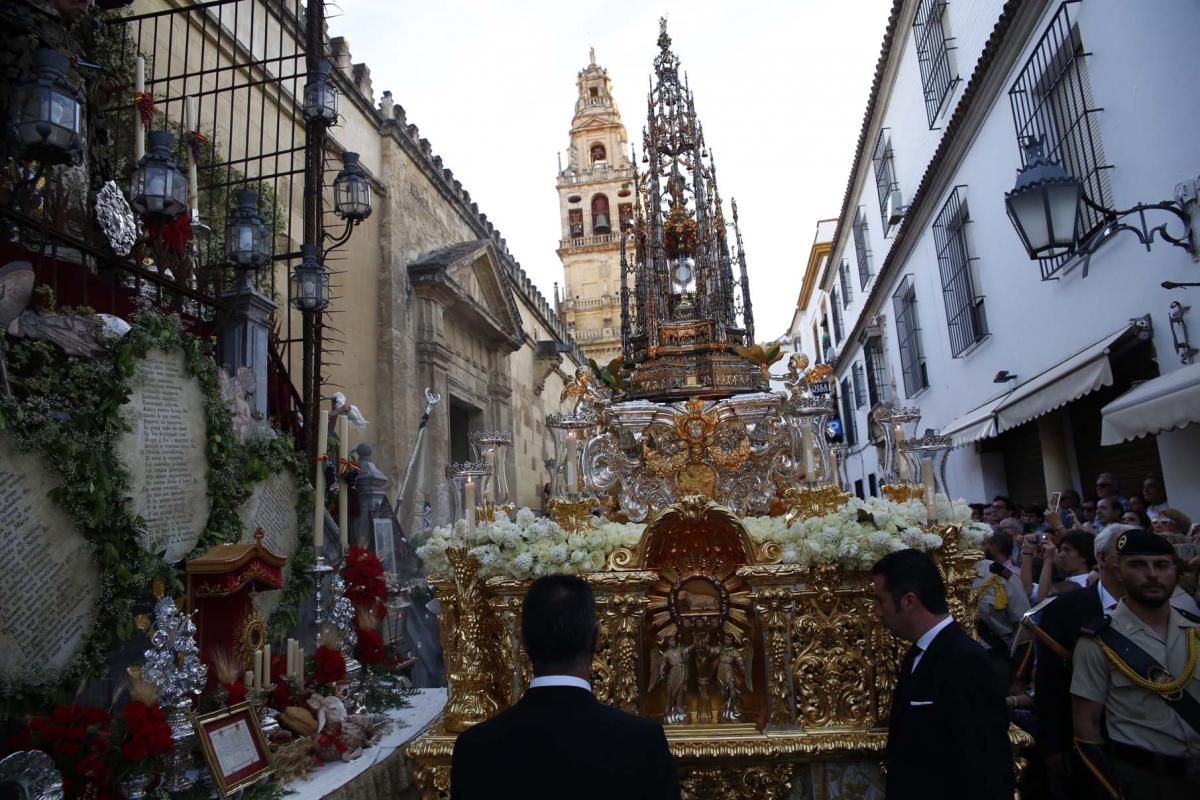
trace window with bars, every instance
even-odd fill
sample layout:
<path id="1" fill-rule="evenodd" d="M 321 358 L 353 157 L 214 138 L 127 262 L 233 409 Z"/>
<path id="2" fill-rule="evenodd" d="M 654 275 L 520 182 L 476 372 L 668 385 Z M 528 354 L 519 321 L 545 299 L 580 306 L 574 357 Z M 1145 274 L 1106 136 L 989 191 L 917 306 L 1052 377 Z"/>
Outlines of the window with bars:
<path id="1" fill-rule="evenodd" d="M 844 440 L 847 445 L 852 446 L 857 444 L 856 422 L 854 416 L 850 384 L 849 378 L 841 380 L 841 389 L 842 423 Z"/>
<path id="2" fill-rule="evenodd" d="M 857 210 L 852 225 L 852 231 L 855 247 L 860 285 L 860 289 L 865 290 L 867 284 L 872 276 L 871 267 L 871 254 L 869 248 L 867 233 L 867 222 L 864 207 L 860 206 Z"/>
<path id="3" fill-rule="evenodd" d="M 889 219 L 890 204 L 889 197 L 898 187 L 895 177 L 894 157 L 889 129 L 884 128 L 881 132 L 873 156 L 873 162 L 883 233 L 885 237 L 890 230 Z"/>
<path id="4" fill-rule="evenodd" d="M 932 130 L 958 79 L 951 60 L 952 38 L 947 35 L 945 20 L 946 1 L 942 0 L 921 0 L 913 22 L 914 39 L 922 81 L 925 106 L 929 126 Z"/>
<path id="5" fill-rule="evenodd" d="M 1024 144 L 1031 139 L 1041 140 L 1046 157 L 1061 161 L 1066 170 L 1081 181 L 1086 195 L 1101 205 L 1112 207 L 1110 171 L 1112 167 L 1105 158 L 1095 115 L 1101 110 L 1095 102 L 1088 72 L 1087 57 L 1078 30 L 1070 16 L 1071 2 L 1064 2 L 1055 15 L 1009 91 L 1009 96 L 1019 151 L 1024 162 Z M 1081 239 L 1095 233 L 1103 224 L 1103 216 L 1087 205 L 1082 208 Z M 1043 280 L 1053 277 L 1072 256 L 1066 255 L 1040 261 Z"/>
<path id="6" fill-rule="evenodd" d="M 983 298 L 976 295 L 972 271 L 975 258 L 970 255 L 966 226 L 971 222 L 963 186 L 956 186 L 933 223 L 933 234 L 938 260 L 950 342 L 953 357 L 960 357 L 988 334 Z"/>
<path id="7" fill-rule="evenodd" d="M 852 374 L 855 408 L 862 408 L 867 399 L 866 392 L 864 369 L 861 362 L 855 362 L 852 368 Z"/>
<path id="8" fill-rule="evenodd" d="M 886 389 L 887 385 L 886 374 L 886 368 L 881 339 L 877 335 L 868 339 L 864 347 L 864 358 L 866 365 L 866 374 L 868 397 L 871 407 L 887 401 Z"/>
<path id="9" fill-rule="evenodd" d="M 868 477 L 869 492 L 870 496 L 874 497 L 878 496 L 878 492 L 877 477 L 875 473 L 870 473 Z"/>
<path id="10" fill-rule="evenodd" d="M 842 298 L 842 304 L 843 308 L 848 309 L 853 297 L 852 283 L 850 279 L 850 267 L 848 259 L 842 259 L 839 269 L 839 276 Z"/>
<path id="11" fill-rule="evenodd" d="M 920 391 L 928 387 L 928 375 L 924 356 L 920 341 L 920 331 L 917 314 L 915 287 L 910 274 L 904 278 L 893 296 L 894 311 L 896 319 L 897 339 L 901 360 L 901 368 L 906 397 L 911 398 Z"/>
<path id="12" fill-rule="evenodd" d="M 831 299 L 830 308 L 833 322 L 834 344 L 840 344 L 843 339 L 842 306 L 839 300 L 838 291 L 835 286 L 831 294 Z"/>

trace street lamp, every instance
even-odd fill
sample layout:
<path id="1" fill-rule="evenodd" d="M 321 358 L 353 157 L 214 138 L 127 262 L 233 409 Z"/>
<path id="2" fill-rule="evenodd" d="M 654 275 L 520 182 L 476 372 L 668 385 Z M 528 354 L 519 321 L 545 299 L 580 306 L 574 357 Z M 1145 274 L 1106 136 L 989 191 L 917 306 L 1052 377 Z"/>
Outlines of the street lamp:
<path id="1" fill-rule="evenodd" d="M 316 65 L 316 69 L 305 86 L 303 95 L 304 116 L 308 122 L 327 126 L 335 123 L 337 118 L 338 92 L 331 79 L 331 64 L 327 61 L 321 61 Z"/>
<path id="2" fill-rule="evenodd" d="M 343 218 L 355 224 L 364 220 L 371 214 L 371 192 L 369 183 L 359 163 L 359 153 L 346 151 L 343 155 L 343 168 L 335 178 L 333 185 L 336 213 Z"/>
<path id="3" fill-rule="evenodd" d="M 306 244 L 301 247 L 302 261 L 294 270 L 290 280 L 290 294 L 293 307 L 303 312 L 317 312 L 323 310 L 329 302 L 329 277 L 320 261 L 321 250 L 319 246 Z"/>
<path id="4" fill-rule="evenodd" d="M 1060 161 L 1043 155 L 1042 137 L 1029 137 L 1025 142 L 1026 164 L 1019 170 L 1016 185 L 1005 197 L 1007 213 L 1030 259 L 1046 259 L 1075 254 L 1085 258 L 1084 276 L 1087 272 L 1086 262 L 1099 246 L 1120 231 L 1131 231 L 1148 251 L 1156 234 L 1168 243 L 1186 250 L 1196 258 L 1197 252 L 1192 226 L 1192 215 L 1196 203 L 1197 187 L 1195 182 L 1186 182 L 1176 186 L 1176 199 L 1154 203 L 1140 203 L 1126 210 L 1111 209 L 1097 203 L 1084 192 L 1082 182 L 1066 170 Z M 1167 223 L 1151 226 L 1145 215 L 1152 210 L 1165 211 L 1183 222 L 1184 232 L 1179 238 L 1166 232 Z M 1082 231 L 1085 206 L 1099 213 L 1101 220 L 1093 232 Z M 1137 215 L 1137 225 L 1120 221 L 1132 215 Z"/>
<path id="5" fill-rule="evenodd" d="M 27 156 L 47 164 L 80 163 L 82 159 L 82 134 L 84 99 L 77 85 L 67 75 L 69 61 L 64 54 L 56 50 L 43 48 L 33 52 L 34 71 L 19 81 L 14 88 L 11 100 L 13 133 Z"/>
<path id="6" fill-rule="evenodd" d="M 237 207 L 229 214 L 225 229 L 225 252 L 228 262 L 245 272 L 262 269 L 268 265 L 271 259 L 271 235 L 259 211 L 258 193 L 248 190 L 242 190 L 237 193 Z"/>
<path id="7" fill-rule="evenodd" d="M 175 136 L 168 131 L 149 131 L 147 152 L 139 162 L 133 179 L 131 205 L 146 221 L 164 223 L 176 219 L 187 210 L 187 186 L 185 177 L 178 168 L 172 153 L 175 141 Z"/>

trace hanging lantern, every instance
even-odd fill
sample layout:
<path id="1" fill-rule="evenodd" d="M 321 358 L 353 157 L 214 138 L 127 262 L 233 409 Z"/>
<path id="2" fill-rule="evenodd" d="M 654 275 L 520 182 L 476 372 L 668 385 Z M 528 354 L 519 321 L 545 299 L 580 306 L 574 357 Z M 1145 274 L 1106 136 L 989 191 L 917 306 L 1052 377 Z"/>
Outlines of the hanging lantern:
<path id="1" fill-rule="evenodd" d="M 1054 258 L 1074 251 L 1078 240 L 1083 210 L 1083 188 L 1081 182 L 1067 172 L 1060 161 L 1044 156 L 1041 138 L 1031 138 L 1026 144 L 1026 164 L 1020 171 L 1013 190 L 1005 194 L 1005 204 L 1008 215 L 1030 259 Z"/>
<path id="2" fill-rule="evenodd" d="M 133 180 L 131 205 L 146 221 L 162 223 L 173 221 L 187 210 L 187 184 L 184 176 L 177 166 L 173 154 L 175 136 L 167 131 L 151 131 L 148 135 L 147 153 L 138 163 Z"/>
<path id="3" fill-rule="evenodd" d="M 315 245 L 301 245 L 302 261 L 293 271 L 290 281 L 291 305 L 302 312 L 316 312 L 325 308 L 329 301 L 329 277 L 320 261 L 320 248 Z"/>
<path id="4" fill-rule="evenodd" d="M 314 124 L 331 125 L 337 121 L 338 93 L 331 76 L 331 65 L 326 61 L 317 63 L 317 69 L 304 88 L 304 114 L 307 121 Z"/>
<path id="5" fill-rule="evenodd" d="M 237 268 L 244 270 L 259 270 L 267 266 L 271 259 L 271 235 L 259 211 L 258 193 L 248 190 L 237 192 L 237 208 L 228 215 L 225 231 L 225 251 L 228 261 Z"/>
<path id="6" fill-rule="evenodd" d="M 345 152 L 343 156 L 344 164 L 343 168 L 336 177 L 333 183 L 336 213 L 343 218 L 353 222 L 360 222 L 368 217 L 372 211 L 370 186 L 359 164 L 359 153 Z"/>
<path id="7" fill-rule="evenodd" d="M 26 157 L 48 164 L 80 163 L 82 159 L 83 96 L 77 85 L 67 74 L 69 62 L 65 55 L 54 49 L 38 49 L 34 54 L 34 71 L 19 81 L 14 88 L 11 100 L 12 130 Z"/>

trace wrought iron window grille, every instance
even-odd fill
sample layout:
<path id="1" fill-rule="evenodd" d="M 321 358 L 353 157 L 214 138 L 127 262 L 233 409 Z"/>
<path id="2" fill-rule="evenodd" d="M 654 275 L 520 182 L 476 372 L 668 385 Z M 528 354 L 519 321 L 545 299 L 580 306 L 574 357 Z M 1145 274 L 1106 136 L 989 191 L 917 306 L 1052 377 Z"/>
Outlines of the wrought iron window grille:
<path id="1" fill-rule="evenodd" d="M 850 279 L 850 268 L 848 259 L 842 259 L 839 268 L 839 279 L 842 295 L 842 308 L 848 309 L 853 298 L 853 294 L 852 283 Z"/>
<path id="2" fill-rule="evenodd" d="M 862 408 L 867 399 L 866 392 L 864 367 L 861 362 L 854 362 L 852 369 L 852 376 L 854 395 L 855 408 Z"/>
<path id="3" fill-rule="evenodd" d="M 857 443 L 857 435 L 856 424 L 849 378 L 841 380 L 841 389 L 842 423 L 844 440 L 847 445 L 854 447 Z"/>
<path id="4" fill-rule="evenodd" d="M 887 402 L 887 386 L 886 369 L 881 338 L 877 336 L 869 337 L 864 345 L 864 359 L 866 363 L 866 373 L 869 405 L 873 408 L 881 403 Z"/>
<path id="5" fill-rule="evenodd" d="M 839 345 L 844 337 L 842 313 L 842 306 L 839 299 L 837 287 L 831 293 L 830 311 L 833 319 L 834 337 L 834 342 Z"/>
<path id="6" fill-rule="evenodd" d="M 911 275 L 906 275 L 893 295 L 893 305 L 896 318 L 897 339 L 901 360 L 901 368 L 906 398 L 910 398 L 929 386 L 926 363 L 920 340 L 920 329 L 918 319 L 916 294 Z"/>
<path id="7" fill-rule="evenodd" d="M 880 133 L 873 156 L 873 162 L 883 235 L 886 237 L 890 231 L 889 217 L 891 209 L 891 198 L 900 190 L 895 175 L 894 156 L 889 129 L 885 128 Z"/>
<path id="8" fill-rule="evenodd" d="M 947 3 L 943 0 L 921 0 L 913 22 L 914 41 L 921 75 L 925 106 L 929 128 L 934 129 L 936 122 L 944 108 L 953 88 L 959 81 L 951 57 L 953 38 L 946 35 L 945 14 Z"/>
<path id="9" fill-rule="evenodd" d="M 860 289 L 864 291 L 872 276 L 871 267 L 871 256 L 867 231 L 867 221 L 864 207 L 860 206 L 856 211 L 855 218 L 852 224 L 852 231 L 855 248 L 860 284 Z"/>
<path id="10" fill-rule="evenodd" d="M 1058 161 L 1083 184 L 1084 194 L 1091 199 L 1080 220 L 1079 240 L 1098 246 L 1110 237 L 1101 234 L 1115 222 L 1110 211 L 1112 197 L 1109 172 L 1114 166 L 1107 162 L 1094 116 L 1104 109 L 1096 104 L 1088 74 L 1086 59 L 1093 54 L 1084 49 L 1080 34 L 1071 17 L 1071 7 L 1080 0 L 1065 0 L 1054 15 L 1008 92 L 1016 138 L 1024 167 L 1031 157 L 1026 144 L 1032 140 L 1042 140 L 1044 157 Z M 1043 280 L 1052 279 L 1067 266 L 1077 263 L 1074 253 L 1039 260 Z M 1142 210 L 1135 208 L 1117 215 Z"/>
<path id="11" fill-rule="evenodd" d="M 963 356 L 988 335 L 983 297 L 976 294 L 973 272 L 974 264 L 978 259 L 972 255 L 966 228 L 971 222 L 964 186 L 955 187 L 935 219 L 932 228 L 937 255 L 952 355 L 956 358 Z"/>

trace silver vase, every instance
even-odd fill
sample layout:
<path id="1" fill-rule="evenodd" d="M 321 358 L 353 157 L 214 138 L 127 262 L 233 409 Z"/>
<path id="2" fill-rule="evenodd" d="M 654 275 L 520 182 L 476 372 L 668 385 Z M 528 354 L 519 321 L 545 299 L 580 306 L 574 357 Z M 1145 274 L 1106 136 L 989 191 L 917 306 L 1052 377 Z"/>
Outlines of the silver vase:
<path id="1" fill-rule="evenodd" d="M 167 722 L 170 728 L 173 746 L 166 760 L 166 774 L 163 787 L 170 793 L 178 793 L 188 791 L 195 783 L 195 779 L 187 774 L 192 765 L 192 750 L 195 743 L 195 735 L 188 713 L 192 702 L 188 700 L 183 703 L 170 709 L 167 714 Z"/>
<path id="2" fill-rule="evenodd" d="M 152 774 L 145 772 L 135 772 L 126 776 L 120 780 L 120 785 L 126 800 L 144 800 L 148 793 L 150 784 L 153 778 Z"/>

